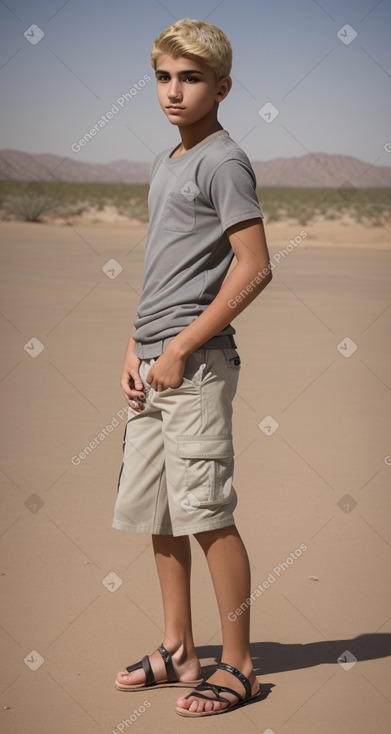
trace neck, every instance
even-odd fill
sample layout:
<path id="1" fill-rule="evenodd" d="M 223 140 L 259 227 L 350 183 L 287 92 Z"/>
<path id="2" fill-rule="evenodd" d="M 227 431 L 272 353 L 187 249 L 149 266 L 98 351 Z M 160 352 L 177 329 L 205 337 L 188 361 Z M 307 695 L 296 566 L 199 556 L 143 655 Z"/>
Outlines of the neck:
<path id="1" fill-rule="evenodd" d="M 207 116 L 193 125 L 183 127 L 179 126 L 179 130 L 182 141 L 178 151 L 180 153 L 185 152 L 196 145 L 204 139 L 215 132 L 224 129 L 217 119 L 215 117 L 211 119 Z"/>

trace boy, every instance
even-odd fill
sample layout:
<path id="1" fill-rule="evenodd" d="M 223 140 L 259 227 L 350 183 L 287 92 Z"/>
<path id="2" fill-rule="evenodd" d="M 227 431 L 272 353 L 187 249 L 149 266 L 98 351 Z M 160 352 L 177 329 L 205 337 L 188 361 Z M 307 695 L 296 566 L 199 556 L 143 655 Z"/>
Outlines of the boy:
<path id="1" fill-rule="evenodd" d="M 222 31 L 209 23 L 184 19 L 167 28 L 154 42 L 151 59 L 156 75 L 159 102 L 169 121 L 178 126 L 182 142 L 173 150 L 165 150 L 153 163 L 150 180 L 148 236 L 145 255 L 143 288 L 133 332 L 126 350 L 121 385 L 130 408 L 124 441 L 124 458 L 120 476 L 113 527 L 131 532 L 151 532 L 164 609 L 165 635 L 162 646 L 118 675 L 115 686 L 122 691 L 143 690 L 151 685 L 163 687 L 195 687 L 188 696 L 177 700 L 176 713 L 185 716 L 209 716 L 225 712 L 260 694 L 260 685 L 254 674 L 249 649 L 249 607 L 234 621 L 228 615 L 250 596 L 250 574 L 247 554 L 232 515 L 237 501 L 233 485 L 232 404 L 241 365 L 230 321 L 256 297 L 272 278 L 260 207 L 255 192 L 255 177 L 248 158 L 217 121 L 218 106 L 231 90 L 231 45 Z M 196 538 L 206 555 L 218 603 L 223 635 L 222 661 L 208 681 L 200 682 L 200 665 L 195 652 L 191 622 L 190 595 L 190 533 Z M 234 254 L 238 262 L 226 276 Z"/>

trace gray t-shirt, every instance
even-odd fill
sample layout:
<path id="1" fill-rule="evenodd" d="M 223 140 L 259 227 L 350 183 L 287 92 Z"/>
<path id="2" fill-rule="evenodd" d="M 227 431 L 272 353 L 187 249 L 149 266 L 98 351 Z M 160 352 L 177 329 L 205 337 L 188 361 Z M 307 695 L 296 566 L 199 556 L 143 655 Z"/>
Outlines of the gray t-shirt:
<path id="1" fill-rule="evenodd" d="M 150 177 L 150 188 L 148 201 L 149 223 L 145 254 L 142 293 L 134 325 L 136 329 L 132 336 L 136 342 L 135 355 L 147 358 L 157 356 L 163 352 L 161 340 L 177 335 L 203 312 L 218 293 L 234 255 L 225 230 L 236 223 L 254 218 L 263 218 L 256 193 L 255 175 L 247 155 L 228 135 L 218 131 L 203 140 L 181 156 L 170 158 L 171 148 L 164 151 L 153 161 Z M 230 324 L 217 335 L 236 333 Z M 143 345 L 142 354 L 137 342 Z"/>

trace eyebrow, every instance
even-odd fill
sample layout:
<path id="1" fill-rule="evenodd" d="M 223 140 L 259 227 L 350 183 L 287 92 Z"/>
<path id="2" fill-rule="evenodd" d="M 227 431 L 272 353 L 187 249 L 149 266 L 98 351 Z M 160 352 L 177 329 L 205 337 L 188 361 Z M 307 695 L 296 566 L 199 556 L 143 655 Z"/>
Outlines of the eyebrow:
<path id="1" fill-rule="evenodd" d="M 183 70 L 185 71 L 180 71 L 179 74 L 199 74 L 203 75 L 203 72 L 202 72 L 198 70 Z M 159 69 L 154 73 L 159 74 L 169 74 L 169 72 L 164 70 Z"/>

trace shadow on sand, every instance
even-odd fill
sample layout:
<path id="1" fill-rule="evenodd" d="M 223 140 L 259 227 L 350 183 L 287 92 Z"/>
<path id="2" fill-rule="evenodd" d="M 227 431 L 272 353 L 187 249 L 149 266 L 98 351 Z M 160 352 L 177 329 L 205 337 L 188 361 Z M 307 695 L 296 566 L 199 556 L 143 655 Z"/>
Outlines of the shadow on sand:
<path id="1" fill-rule="evenodd" d="M 366 633 L 353 638 L 325 641 L 303 644 L 286 644 L 275 642 L 251 642 L 250 649 L 256 676 L 305 668 L 325 664 L 338 664 L 337 660 L 346 650 L 354 655 L 358 662 L 385 657 L 391 655 L 391 634 L 384 633 Z M 221 654 L 221 647 L 216 645 L 196 646 L 196 651 L 200 660 L 211 658 L 219 662 Z M 261 684 L 262 700 L 268 696 L 274 684 Z M 213 663 L 202 667 L 202 674 L 207 678 L 215 669 Z"/>

